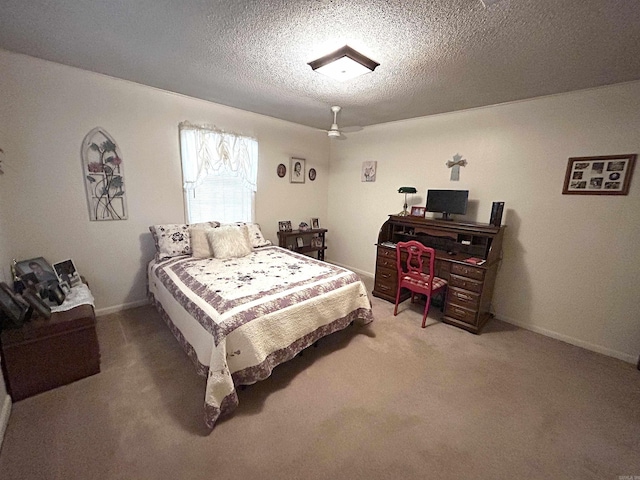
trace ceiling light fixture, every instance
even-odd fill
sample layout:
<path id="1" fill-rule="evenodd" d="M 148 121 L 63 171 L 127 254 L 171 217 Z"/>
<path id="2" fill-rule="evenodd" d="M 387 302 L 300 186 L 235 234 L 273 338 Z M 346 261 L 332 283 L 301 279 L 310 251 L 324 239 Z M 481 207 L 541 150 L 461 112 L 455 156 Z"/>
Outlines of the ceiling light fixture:
<path id="1" fill-rule="evenodd" d="M 308 63 L 313 70 L 340 81 L 348 80 L 373 71 L 380 64 L 372 60 L 346 45 L 334 52 Z"/>

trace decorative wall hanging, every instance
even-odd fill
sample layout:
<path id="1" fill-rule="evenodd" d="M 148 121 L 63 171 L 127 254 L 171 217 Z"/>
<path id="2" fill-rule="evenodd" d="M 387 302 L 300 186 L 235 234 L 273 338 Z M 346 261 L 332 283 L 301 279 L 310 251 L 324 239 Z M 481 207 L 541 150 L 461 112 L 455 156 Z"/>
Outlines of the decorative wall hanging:
<path id="1" fill-rule="evenodd" d="M 317 173 L 316 172 L 315 168 L 310 168 L 309 170 L 309 174 L 308 174 L 310 181 L 314 181 L 316 178 Z"/>
<path id="2" fill-rule="evenodd" d="M 630 183 L 637 156 L 635 153 L 627 155 L 618 155 L 594 157 L 569 157 L 562 194 L 605 195 L 628 195 Z"/>
<path id="3" fill-rule="evenodd" d="M 305 183 L 305 159 L 291 157 L 290 162 L 290 183 Z"/>
<path id="4" fill-rule="evenodd" d="M 377 161 L 366 161 L 362 163 L 361 178 L 361 182 L 375 182 L 376 179 Z"/>
<path id="5" fill-rule="evenodd" d="M 127 212 L 122 157 L 120 151 L 112 137 L 102 128 L 96 127 L 85 136 L 82 145 L 82 163 L 90 220 L 94 221 L 113 220 L 127 220 Z"/>
<path id="6" fill-rule="evenodd" d="M 278 165 L 277 169 L 277 173 L 278 177 L 283 178 L 286 174 L 286 166 L 282 163 Z"/>
<path id="7" fill-rule="evenodd" d="M 456 154 L 453 156 L 453 160 L 446 161 L 446 167 L 451 168 L 451 172 L 450 181 L 459 181 L 460 167 L 461 166 L 463 167 L 467 165 L 467 161 L 460 156 L 462 155 Z"/>

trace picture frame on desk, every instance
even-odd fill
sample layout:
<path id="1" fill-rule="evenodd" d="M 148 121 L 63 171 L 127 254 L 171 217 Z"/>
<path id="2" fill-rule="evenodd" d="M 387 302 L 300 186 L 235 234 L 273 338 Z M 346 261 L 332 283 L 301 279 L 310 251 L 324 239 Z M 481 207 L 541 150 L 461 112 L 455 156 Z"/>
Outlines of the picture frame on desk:
<path id="1" fill-rule="evenodd" d="M 591 157 L 575 157 L 569 158 L 567 166 L 562 194 L 597 195 L 628 195 L 631 179 L 637 156 L 635 153 L 625 155 L 618 155 Z"/>
<path id="2" fill-rule="evenodd" d="M 311 228 L 314 229 L 318 229 L 320 228 L 319 223 L 319 219 L 317 218 L 311 218 Z"/>
<path id="3" fill-rule="evenodd" d="M 9 328 L 18 328 L 22 326 L 25 321 L 27 321 L 31 313 L 31 308 L 28 304 L 21 302 L 11 288 L 5 282 L 0 282 L 0 310 L 3 314 L 2 329 Z"/>
<path id="4" fill-rule="evenodd" d="M 25 290 L 22 294 L 23 299 L 29 304 L 38 315 L 48 320 L 51 316 L 51 307 L 32 290 Z"/>
<path id="5" fill-rule="evenodd" d="M 425 216 L 426 211 L 426 207 L 416 206 L 412 206 L 411 209 L 411 216 L 415 216 L 424 218 Z"/>
<path id="6" fill-rule="evenodd" d="M 82 282 L 79 274 L 72 260 L 68 259 L 54 264 L 53 268 L 55 272 L 58 277 L 60 283 L 63 287 L 65 286 L 69 289 L 78 285 Z"/>
<path id="7" fill-rule="evenodd" d="M 296 244 L 298 248 L 300 248 L 304 247 L 304 242 L 303 237 L 297 237 L 296 240 Z"/>
<path id="8" fill-rule="evenodd" d="M 279 231 L 282 232 L 291 232 L 292 230 L 292 226 L 291 221 L 279 221 L 278 223 Z"/>

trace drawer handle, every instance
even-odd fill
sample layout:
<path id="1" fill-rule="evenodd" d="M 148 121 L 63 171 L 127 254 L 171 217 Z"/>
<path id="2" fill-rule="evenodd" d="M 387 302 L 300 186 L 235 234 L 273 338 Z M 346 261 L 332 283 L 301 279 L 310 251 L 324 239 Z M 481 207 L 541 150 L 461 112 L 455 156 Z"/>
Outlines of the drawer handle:
<path id="1" fill-rule="evenodd" d="M 391 274 L 387 273 L 381 273 L 380 276 L 385 279 L 386 279 L 390 278 Z"/>
<path id="2" fill-rule="evenodd" d="M 379 290 L 390 290 L 390 287 L 382 285 L 380 285 L 378 286 Z"/>
<path id="3" fill-rule="evenodd" d="M 455 295 L 456 296 L 461 299 L 468 300 L 472 300 L 472 297 L 466 295 L 458 292 L 456 292 Z"/>
<path id="4" fill-rule="evenodd" d="M 454 308 L 453 311 L 459 315 L 465 315 L 466 312 L 465 311 L 460 309 Z"/>

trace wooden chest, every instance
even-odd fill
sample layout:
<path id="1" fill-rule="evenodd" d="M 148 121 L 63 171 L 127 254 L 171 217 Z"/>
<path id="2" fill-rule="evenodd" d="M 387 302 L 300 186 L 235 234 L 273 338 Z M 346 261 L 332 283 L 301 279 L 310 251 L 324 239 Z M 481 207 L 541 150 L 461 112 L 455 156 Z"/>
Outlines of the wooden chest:
<path id="1" fill-rule="evenodd" d="M 68 311 L 53 313 L 50 319 L 35 318 L 25 324 L 20 328 L 3 330 L 1 335 L 2 353 L 2 366 L 8 391 L 14 402 L 100 372 L 100 357 L 96 329 L 96 320 L 92 305 L 81 305 Z"/>

